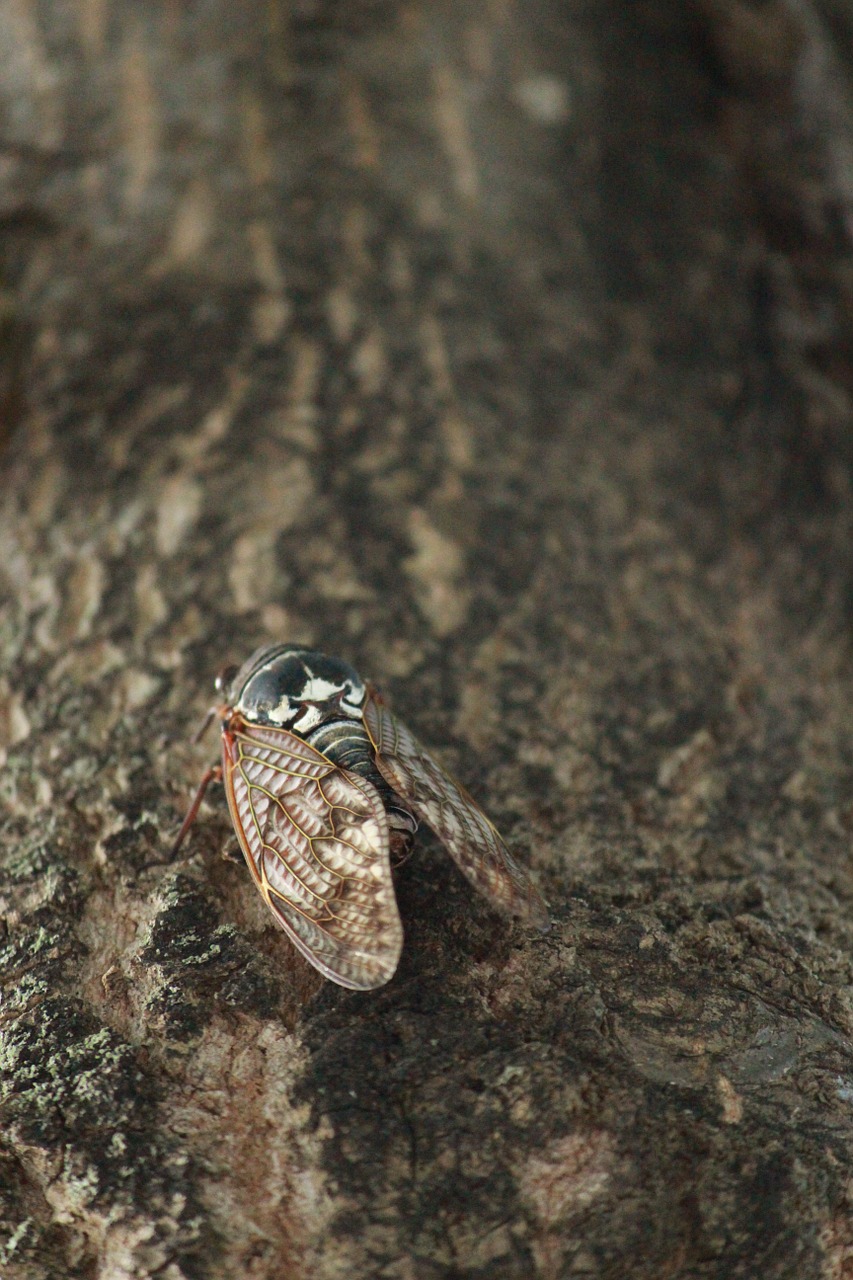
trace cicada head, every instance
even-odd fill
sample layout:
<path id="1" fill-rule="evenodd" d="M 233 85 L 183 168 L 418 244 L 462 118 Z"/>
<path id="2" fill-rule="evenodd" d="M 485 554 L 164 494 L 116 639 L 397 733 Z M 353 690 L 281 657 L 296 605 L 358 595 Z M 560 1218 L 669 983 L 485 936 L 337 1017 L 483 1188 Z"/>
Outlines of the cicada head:
<path id="1" fill-rule="evenodd" d="M 228 681 L 221 691 L 230 709 L 239 713 L 248 723 L 286 728 L 303 736 L 325 721 L 347 718 L 360 721 L 367 691 L 363 682 L 354 669 L 342 660 L 300 647 L 279 645 L 258 650 L 239 670 L 224 672 L 222 678 Z"/>

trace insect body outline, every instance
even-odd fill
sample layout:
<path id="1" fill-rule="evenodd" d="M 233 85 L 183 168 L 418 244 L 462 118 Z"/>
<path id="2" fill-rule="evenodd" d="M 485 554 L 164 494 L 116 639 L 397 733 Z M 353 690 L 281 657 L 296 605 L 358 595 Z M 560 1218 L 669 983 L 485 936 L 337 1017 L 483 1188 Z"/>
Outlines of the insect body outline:
<path id="1" fill-rule="evenodd" d="M 282 644 L 260 648 L 239 668 L 227 668 L 216 681 L 223 702 L 210 712 L 220 719 L 223 762 L 206 773 L 172 850 L 176 853 L 197 813 L 207 785 L 214 777 L 222 778 L 235 831 L 253 879 L 278 924 L 307 959 L 326 977 L 350 989 L 370 990 L 385 984 L 395 973 L 404 936 L 390 869 L 408 855 L 421 819 L 433 829 L 463 874 L 494 907 L 544 930 L 549 926 L 548 908 L 526 871 L 517 863 L 485 814 L 391 711 L 381 694 L 344 661 L 301 646 Z"/>

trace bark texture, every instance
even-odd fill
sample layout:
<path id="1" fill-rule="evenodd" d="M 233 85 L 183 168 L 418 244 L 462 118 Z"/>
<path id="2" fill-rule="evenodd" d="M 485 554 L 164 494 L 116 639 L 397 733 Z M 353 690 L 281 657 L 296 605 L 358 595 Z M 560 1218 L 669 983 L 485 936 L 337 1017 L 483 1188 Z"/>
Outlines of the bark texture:
<path id="1" fill-rule="evenodd" d="M 853 774 L 851 326 L 853 315 L 853 15 L 841 0 L 695 0 L 691 3 L 530 0 L 205 0 L 0 0 L 0 253 L 2 862 L 0 866 L 0 1270 L 5 1280 L 430 1280 L 689 1277 L 839 1280 L 853 1276 L 853 1010 L 851 1006 Z M 353 662 L 480 798 L 549 897 L 557 923 L 544 940 L 491 915 L 428 837 L 396 877 L 407 939 L 399 974 L 382 992 L 358 996 L 322 982 L 272 926 L 235 851 L 221 794 L 213 793 L 178 859 L 165 854 L 212 744 L 191 744 L 217 669 L 263 642 L 304 640 Z"/>

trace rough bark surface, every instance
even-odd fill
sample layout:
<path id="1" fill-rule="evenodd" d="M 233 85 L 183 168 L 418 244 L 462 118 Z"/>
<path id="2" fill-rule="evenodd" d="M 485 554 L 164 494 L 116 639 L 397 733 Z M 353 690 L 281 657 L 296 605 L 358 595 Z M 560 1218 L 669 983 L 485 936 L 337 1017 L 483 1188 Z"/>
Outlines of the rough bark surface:
<path id="1" fill-rule="evenodd" d="M 349 1280 L 730 1277 L 842 1280 L 853 1275 L 853 924 L 852 436 L 853 18 L 847 4 L 700 0 L 692 4 L 480 0 L 157 1 L 0 0 L 0 256 L 2 862 L 0 866 L 0 1270 L 5 1280 Z M 398 711 L 482 800 L 552 902 L 556 924 L 544 940 L 491 915 L 428 837 L 396 877 L 407 939 L 399 975 L 381 992 L 358 996 L 322 982 L 273 927 L 234 851 L 222 796 L 213 792 L 180 856 L 165 853 L 213 744 L 191 745 L 218 667 L 266 641 L 291 638 L 340 654 L 383 685 Z"/>

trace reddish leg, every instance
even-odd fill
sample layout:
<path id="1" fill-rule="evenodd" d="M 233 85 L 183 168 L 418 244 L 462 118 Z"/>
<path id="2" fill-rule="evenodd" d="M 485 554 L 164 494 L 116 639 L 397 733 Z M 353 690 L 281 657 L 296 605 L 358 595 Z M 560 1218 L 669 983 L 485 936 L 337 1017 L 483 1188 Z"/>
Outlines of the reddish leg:
<path id="1" fill-rule="evenodd" d="M 170 851 L 170 859 L 176 855 L 197 815 L 207 789 L 212 781 L 220 781 L 222 777 L 222 768 L 219 764 L 210 767 L 203 776 L 195 796 L 185 818 L 179 833 Z"/>
<path id="2" fill-rule="evenodd" d="M 413 851 L 414 843 L 414 833 L 393 828 L 390 834 L 390 856 L 392 868 L 397 869 L 407 862 Z"/>
<path id="3" fill-rule="evenodd" d="M 218 713 L 218 707 L 211 707 L 206 715 L 199 728 L 191 740 L 194 743 L 198 743 L 204 735 L 212 722 Z"/>

